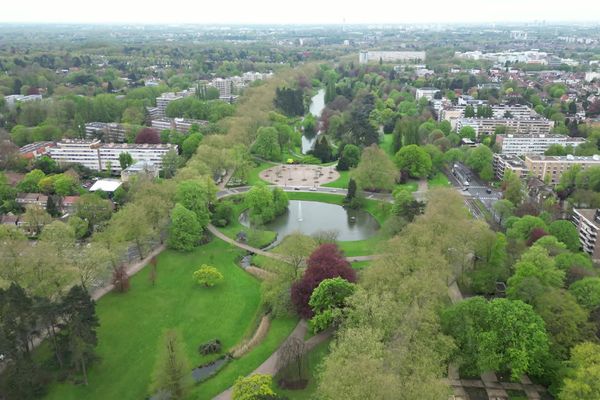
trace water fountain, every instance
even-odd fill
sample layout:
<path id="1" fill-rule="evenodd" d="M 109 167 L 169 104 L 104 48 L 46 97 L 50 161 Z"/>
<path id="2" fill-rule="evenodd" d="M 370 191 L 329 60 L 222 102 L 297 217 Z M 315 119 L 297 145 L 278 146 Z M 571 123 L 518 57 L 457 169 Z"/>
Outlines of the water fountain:
<path id="1" fill-rule="evenodd" d="M 300 200 L 298 203 L 298 221 L 301 222 L 302 222 L 303 218 L 302 217 L 302 209 L 301 207 L 302 203 Z"/>

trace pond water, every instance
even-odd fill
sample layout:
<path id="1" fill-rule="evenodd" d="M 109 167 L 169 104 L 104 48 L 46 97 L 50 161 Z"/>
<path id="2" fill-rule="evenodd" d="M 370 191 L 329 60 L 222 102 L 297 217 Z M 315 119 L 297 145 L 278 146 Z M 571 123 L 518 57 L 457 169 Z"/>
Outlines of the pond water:
<path id="1" fill-rule="evenodd" d="M 320 89 L 315 96 L 311 97 L 311 103 L 309 109 L 309 111 L 318 121 L 325 106 L 325 89 Z M 318 133 L 310 137 L 303 135 L 302 138 L 302 153 L 305 154 L 312 149 L 317 138 Z"/>
<path id="2" fill-rule="evenodd" d="M 307 235 L 311 235 L 324 230 L 330 231 L 335 230 L 338 234 L 338 241 L 351 241 L 367 239 L 375 235 L 379 228 L 379 224 L 372 215 L 363 210 L 351 210 L 338 205 L 319 202 L 290 200 L 288 211 L 271 222 L 265 225 L 264 229 L 274 231 L 278 233 L 276 244 L 280 242 L 285 236 L 297 231 Z M 240 221 L 244 226 L 249 226 L 247 213 L 245 211 L 240 217 Z"/>

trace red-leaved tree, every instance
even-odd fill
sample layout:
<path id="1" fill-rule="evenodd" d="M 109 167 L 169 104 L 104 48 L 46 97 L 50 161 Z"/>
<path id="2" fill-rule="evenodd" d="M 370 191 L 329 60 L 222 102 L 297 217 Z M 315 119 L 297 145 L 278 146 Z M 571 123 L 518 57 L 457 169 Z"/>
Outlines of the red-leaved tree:
<path id="1" fill-rule="evenodd" d="M 144 128 L 140 130 L 135 139 L 135 143 L 140 144 L 160 144 L 161 142 L 160 136 L 158 132 L 154 129 L 150 128 Z"/>
<path id="2" fill-rule="evenodd" d="M 113 270 L 112 283 L 117 291 L 123 293 L 129 290 L 130 284 L 129 280 L 129 276 L 124 265 L 122 265 Z"/>
<path id="3" fill-rule="evenodd" d="M 548 235 L 548 234 L 544 229 L 540 228 L 534 228 L 530 233 L 528 243 L 527 241 L 528 246 L 532 246 L 535 242 L 544 236 Z"/>
<path id="4" fill-rule="evenodd" d="M 350 282 L 356 282 L 356 273 L 335 244 L 328 243 L 320 246 L 312 253 L 307 261 L 307 267 L 301 279 L 292 285 L 291 294 L 291 299 L 299 315 L 305 318 L 312 318 L 313 312 L 308 303 L 313 290 L 325 279 L 340 277 Z"/>

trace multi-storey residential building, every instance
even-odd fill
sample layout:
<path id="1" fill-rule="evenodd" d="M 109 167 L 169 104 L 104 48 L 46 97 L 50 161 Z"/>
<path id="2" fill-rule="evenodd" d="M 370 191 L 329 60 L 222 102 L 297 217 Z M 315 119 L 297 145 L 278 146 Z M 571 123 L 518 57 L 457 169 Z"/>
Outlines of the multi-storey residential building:
<path id="1" fill-rule="evenodd" d="M 424 61 L 426 57 L 426 53 L 423 51 L 361 51 L 359 54 L 359 64 L 365 64 L 369 62 L 379 62 L 380 60 L 383 62 L 390 62 L 413 61 Z"/>
<path id="2" fill-rule="evenodd" d="M 580 165 L 582 170 L 595 166 L 600 166 L 600 156 L 598 155 L 583 157 L 585 156 L 572 156 L 574 155 L 560 156 L 527 155 L 523 161 L 532 175 L 537 177 L 543 181 L 554 185 L 558 184 L 563 173 L 574 165 Z"/>
<path id="3" fill-rule="evenodd" d="M 416 93 L 416 100 L 418 100 L 424 96 L 427 100 L 432 101 L 433 100 L 435 95 L 440 92 L 440 90 L 436 88 L 430 87 L 425 87 L 421 88 L 417 88 Z"/>
<path id="4" fill-rule="evenodd" d="M 177 146 L 172 144 L 134 144 L 102 143 L 98 140 L 94 141 L 90 140 L 64 140 L 57 143 L 56 147 L 51 148 L 49 155 L 61 164 L 68 164 L 79 163 L 86 167 L 94 170 L 103 171 L 110 169 L 110 172 L 114 174 L 120 173 L 121 169 L 118 156 L 122 153 L 129 153 L 135 162 L 142 161 L 150 162 L 160 169 L 162 166 L 162 159 L 167 152 L 171 150 L 177 150 Z"/>
<path id="5" fill-rule="evenodd" d="M 14 95 L 9 95 L 4 97 L 6 103 L 9 108 L 13 108 L 16 104 L 18 102 L 42 101 L 42 95 L 38 94 L 28 95 L 24 95 L 16 94 Z"/>
<path id="6" fill-rule="evenodd" d="M 141 175 L 141 174 L 156 178 L 159 176 L 159 171 L 157 167 L 153 164 L 149 162 L 144 161 L 136 162 L 136 163 L 121 171 L 121 180 L 126 183 L 132 176 Z"/>
<path id="7" fill-rule="evenodd" d="M 208 121 L 203 120 L 199 120 L 179 118 L 168 118 L 164 118 L 152 119 L 151 123 L 151 127 L 159 131 L 166 130 L 174 130 L 178 132 L 183 134 L 187 134 L 194 123 L 200 126 L 208 125 Z"/>
<path id="8" fill-rule="evenodd" d="M 580 144 L 585 143 L 585 139 L 554 134 L 506 134 L 506 135 L 496 135 L 496 143 L 500 148 L 502 154 L 512 154 L 516 155 L 529 154 L 543 154 L 551 146 L 557 144 L 563 146 L 571 146 L 575 147 Z"/>
<path id="9" fill-rule="evenodd" d="M 20 148 L 19 151 L 22 157 L 30 159 L 39 157 L 47 153 L 49 148 L 54 146 L 54 142 L 45 141 L 43 142 L 36 142 L 28 144 Z"/>
<path id="10" fill-rule="evenodd" d="M 126 139 L 126 128 L 123 124 L 115 123 L 94 122 L 90 122 L 85 124 L 85 133 L 87 139 L 98 139 L 104 142 L 124 142 Z"/>
<path id="11" fill-rule="evenodd" d="M 224 78 L 214 78 L 210 84 L 214 87 L 219 90 L 219 97 L 222 99 L 229 99 L 233 94 L 233 87 L 234 85 L 232 79 L 228 78 L 222 79 Z"/>
<path id="12" fill-rule="evenodd" d="M 549 134 L 551 130 L 554 126 L 554 122 L 544 118 L 531 118 L 527 119 L 507 118 L 466 118 L 458 118 L 456 124 L 456 129 L 459 130 L 466 126 L 472 127 L 475 131 L 477 137 L 484 135 L 492 135 L 499 126 L 505 126 L 510 133 L 523 134 Z"/>
<path id="13" fill-rule="evenodd" d="M 496 178 L 500 180 L 504 179 L 505 174 L 509 171 L 511 172 L 520 178 L 524 178 L 528 173 L 528 169 L 523 160 L 515 155 L 493 154 L 493 167 Z"/>
<path id="14" fill-rule="evenodd" d="M 581 245 L 584 251 L 592 256 L 592 259 L 597 263 L 600 259 L 600 247 L 598 239 L 598 233 L 600 229 L 600 209 L 573 209 L 573 214 L 572 221 L 577 228 Z"/>
<path id="15" fill-rule="evenodd" d="M 156 103 L 159 115 L 161 116 L 165 116 L 166 114 L 166 109 L 169 103 L 176 100 L 182 99 L 183 97 L 182 95 L 178 95 L 172 92 L 167 92 L 169 93 L 164 93 L 160 96 L 156 98 Z"/>

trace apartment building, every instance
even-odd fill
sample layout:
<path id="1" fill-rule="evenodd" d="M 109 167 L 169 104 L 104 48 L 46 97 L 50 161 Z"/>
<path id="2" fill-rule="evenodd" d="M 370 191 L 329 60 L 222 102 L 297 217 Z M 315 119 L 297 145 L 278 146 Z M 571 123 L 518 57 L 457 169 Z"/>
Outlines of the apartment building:
<path id="1" fill-rule="evenodd" d="M 585 139 L 554 134 L 506 134 L 506 135 L 496 135 L 496 143 L 500 148 L 502 154 L 511 154 L 515 155 L 532 154 L 543 154 L 551 145 L 571 146 L 575 147 L 580 144 L 585 143 Z"/>
<path id="2" fill-rule="evenodd" d="M 572 221 L 577 228 L 581 245 L 584 251 L 592 256 L 592 259 L 596 262 L 600 261 L 600 246 L 598 243 L 598 232 L 600 229 L 600 209 L 573 209 Z"/>
<path id="3" fill-rule="evenodd" d="M 592 167 L 600 166 L 600 156 L 596 155 L 584 157 L 585 156 L 574 156 L 572 155 L 562 156 L 527 155 L 523 161 L 532 175 L 537 177 L 541 180 L 550 184 L 554 185 L 558 184 L 563 173 L 574 165 L 580 165 L 583 170 Z"/>
<path id="4" fill-rule="evenodd" d="M 48 196 L 40 193 L 19 193 L 16 198 L 16 202 L 20 205 L 24 207 L 31 205 L 37 205 L 45 209 L 47 205 L 48 200 Z"/>
<path id="5" fill-rule="evenodd" d="M 359 54 L 359 64 L 365 64 L 371 62 L 379 62 L 380 60 L 383 62 L 391 62 L 414 61 L 424 61 L 426 57 L 425 51 L 360 51 Z"/>
<path id="6" fill-rule="evenodd" d="M 167 117 L 163 118 L 151 119 L 151 127 L 159 131 L 166 130 L 173 130 L 183 134 L 187 134 L 194 123 L 200 126 L 204 126 L 208 124 L 208 121 L 202 120 L 189 119 L 179 118 L 168 118 Z"/>
<path id="7" fill-rule="evenodd" d="M 119 161 L 119 155 L 126 152 L 130 154 L 135 162 L 144 161 L 154 164 L 160 170 L 162 166 L 162 159 L 167 152 L 171 150 L 177 150 L 177 145 L 169 144 L 149 144 L 103 143 L 98 140 L 63 140 L 50 150 L 49 155 L 60 164 L 69 164 L 78 163 L 88 168 L 99 171 L 105 171 L 109 169 L 112 174 L 116 174 L 120 173 L 121 169 Z"/>
<path id="8" fill-rule="evenodd" d="M 416 100 L 418 100 L 423 97 L 427 99 L 428 101 L 432 101 L 433 100 L 435 95 L 440 92 L 440 90 L 436 88 L 430 87 L 424 87 L 422 88 L 418 88 L 416 91 Z"/>
<path id="9" fill-rule="evenodd" d="M 528 173 L 527 167 L 522 159 L 515 155 L 495 154 L 493 156 L 493 168 L 495 176 L 498 180 L 503 180 L 506 173 L 509 171 L 511 172 L 520 178 L 526 177 Z"/>
<path id="10" fill-rule="evenodd" d="M 233 89 L 234 84 L 233 80 L 229 78 L 216 78 L 211 81 L 210 85 L 214 87 L 219 90 L 219 97 L 222 99 L 229 99 L 234 93 L 234 87 Z"/>
<path id="11" fill-rule="evenodd" d="M 159 177 L 159 171 L 157 167 L 153 164 L 149 162 L 144 161 L 136 162 L 136 163 L 121 171 L 121 182 L 128 182 L 132 176 L 143 175 L 149 176 L 155 178 Z"/>
<path id="12" fill-rule="evenodd" d="M 41 157 L 43 155 L 47 153 L 50 147 L 54 146 L 54 142 L 44 141 L 42 142 L 36 142 L 28 144 L 20 148 L 19 151 L 22 157 L 29 159 Z"/>
<path id="13" fill-rule="evenodd" d="M 463 127 L 468 126 L 472 127 L 475 131 L 477 137 L 484 135 L 492 135 L 499 126 L 506 126 L 510 133 L 521 134 L 549 134 L 551 130 L 554 126 L 554 122 L 544 118 L 531 118 L 527 119 L 509 118 L 463 118 L 457 118 L 456 124 L 456 128 L 459 132 Z"/>
<path id="14" fill-rule="evenodd" d="M 14 95 L 9 95 L 4 97 L 6 104 L 9 108 L 14 108 L 18 102 L 42 101 L 42 95 L 38 94 L 28 95 L 24 95 L 16 94 Z"/>
<path id="15" fill-rule="evenodd" d="M 116 142 L 120 143 L 126 141 L 126 128 L 124 124 L 117 123 L 91 122 L 85 124 L 85 134 L 87 139 L 95 139 L 103 141 L 108 143 L 112 142 Z"/>

